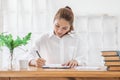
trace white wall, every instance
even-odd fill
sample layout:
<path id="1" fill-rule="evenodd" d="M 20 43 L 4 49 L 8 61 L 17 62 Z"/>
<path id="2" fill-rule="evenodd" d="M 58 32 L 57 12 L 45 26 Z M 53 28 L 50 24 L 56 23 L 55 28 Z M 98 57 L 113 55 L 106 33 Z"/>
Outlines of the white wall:
<path id="1" fill-rule="evenodd" d="M 120 15 L 120 0 L 48 0 L 51 1 L 56 4 L 53 4 L 54 8 L 59 9 L 57 8 L 63 7 L 67 5 L 71 7 L 74 11 L 75 14 L 105 14 L 116 15 Z"/>
<path id="2" fill-rule="evenodd" d="M 49 5 L 47 6 L 52 7 L 53 12 L 52 15 L 53 16 L 60 7 L 64 7 L 67 6 L 67 5 L 71 7 L 75 15 L 75 16 L 80 15 L 105 15 L 116 16 L 118 19 L 118 32 L 117 30 L 118 34 L 118 39 L 119 43 L 118 41 L 118 47 L 120 51 L 120 36 L 119 38 L 120 34 L 120 26 L 119 28 L 120 24 L 120 0 L 48 0 Z"/>
<path id="3" fill-rule="evenodd" d="M 2 13 L 1 4 L 1 0 L 0 1 L 0 31 L 1 33 L 3 28 L 2 27 Z"/>
<path id="4" fill-rule="evenodd" d="M 54 15 L 59 8 L 67 6 L 70 6 L 75 14 L 75 16 L 82 15 L 102 15 L 106 14 L 112 16 L 117 16 L 119 21 L 118 22 L 118 26 L 120 26 L 120 0 L 46 0 L 47 4 L 48 14 L 47 14 L 49 18 L 47 18 L 48 22 L 47 26 L 48 24 L 52 25 L 53 21 L 53 19 Z M 120 28 L 120 27 L 118 27 L 118 31 L 116 32 L 118 32 L 117 37 L 119 38 L 117 38 L 119 42 L 118 43 L 118 47 L 120 51 Z M 3 25 L 1 18 L 2 20 L 1 16 L 2 18 L 2 12 L 1 12 L 2 10 L 0 5 L 0 32 L 2 30 L 1 26 L 3 26 L 2 23 Z M 48 30 L 51 30 L 51 27 L 47 27 Z M 19 26 L 24 28 L 26 27 L 23 26 Z M 31 25 L 27 23 L 26 23 L 26 25 Z M 0 4 L 1 4 L 1 1 L 3 0 L 0 0 Z M 96 60 L 94 59 L 93 59 L 94 61 L 93 62 Z M 39 22 L 38 19 L 37 21 Z M 39 28 L 41 28 L 40 26 Z M 31 11 L 31 8 L 30 9 Z M 91 50 L 92 52 L 92 49 Z"/>
<path id="5" fill-rule="evenodd" d="M 106 50 L 105 47 L 108 46 L 106 47 L 110 47 L 106 49 L 109 50 L 118 50 L 116 49 L 120 50 L 120 26 L 119 28 L 120 24 L 120 0 L 50 0 L 48 1 L 49 5 L 47 6 L 49 6 L 48 10 L 51 6 L 52 11 L 53 11 L 52 15 L 54 18 L 54 15 L 58 9 L 62 7 L 69 6 L 71 7 L 75 15 L 75 16 L 79 17 L 77 16 L 85 16 L 91 15 L 90 16 L 92 15 L 93 20 L 92 22 L 95 23 L 94 21 L 97 21 L 97 23 L 96 24 L 97 25 L 99 26 L 95 28 L 97 29 L 94 28 L 94 27 L 90 29 L 86 29 L 88 32 L 84 33 L 86 34 L 83 33 L 83 37 L 81 34 L 80 37 L 86 38 L 85 37 L 86 36 L 87 36 L 86 39 L 87 38 L 85 42 L 87 42 L 84 44 L 88 43 L 89 47 L 88 45 L 88 51 L 87 50 L 87 46 L 86 49 L 87 53 L 88 52 L 89 58 L 88 60 L 91 61 L 90 65 L 97 65 L 97 63 L 99 66 L 100 59 L 97 58 L 100 58 L 98 54 L 101 49 L 100 50 L 99 48 L 97 53 L 97 48 L 98 47 L 100 46 L 102 45 L 100 44 L 103 44 L 103 48 L 105 49 L 102 50 Z M 104 22 L 105 25 L 107 25 L 109 26 L 106 26 L 106 27 L 100 24 L 97 24 L 98 23 L 100 23 L 99 21 L 103 21 L 99 17 L 103 15 L 108 15 L 108 18 L 111 18 L 111 16 L 117 17 L 118 20 L 117 25 L 112 26 L 112 24 L 113 24 L 114 24 L 114 22 L 115 21 L 111 22 L 113 20 L 115 19 L 113 19 L 109 22 L 108 23 Z M 76 26 L 75 24 L 75 28 L 76 27 L 80 29 L 82 29 L 80 24 L 81 22 L 79 21 L 83 21 L 83 19 L 86 19 L 84 18 L 82 19 L 80 19 L 77 22 L 78 25 Z M 106 31 L 109 32 L 111 33 L 102 33 L 105 31 L 101 31 L 97 28 L 99 28 L 103 30 L 112 30 L 110 31 Z M 104 36 L 105 41 L 101 42 L 103 37 Z M 88 31 L 91 30 L 92 30 L 93 29 L 93 34 Z M 91 27 L 95 25 L 95 24 L 92 24 L 91 23 Z M 93 18 L 95 17 L 93 16 L 98 16 L 98 20 L 97 17 Z M 97 47 L 93 47 L 95 44 Z M 92 41 L 93 43 L 90 42 L 90 41 L 91 39 Z M 90 40 L 90 36 L 92 38 L 92 40 L 91 38 Z M 86 21 L 88 20 L 84 20 Z M 117 27 L 117 31 L 116 29 Z M 97 30 L 96 32 L 95 30 L 96 30 Z M 94 30 L 95 32 L 94 34 Z M 89 38 L 89 40 L 87 39 Z M 96 62 L 98 61 L 98 63 Z M 83 17 L 80 17 L 81 18 Z M 105 19 L 106 21 L 106 18 Z M 116 24 L 116 21 L 115 23 Z M 110 24 L 110 27 L 109 25 Z M 84 26 L 85 28 L 85 25 Z M 90 35 L 91 34 L 93 35 Z M 95 50 L 96 49 L 96 52 Z"/>

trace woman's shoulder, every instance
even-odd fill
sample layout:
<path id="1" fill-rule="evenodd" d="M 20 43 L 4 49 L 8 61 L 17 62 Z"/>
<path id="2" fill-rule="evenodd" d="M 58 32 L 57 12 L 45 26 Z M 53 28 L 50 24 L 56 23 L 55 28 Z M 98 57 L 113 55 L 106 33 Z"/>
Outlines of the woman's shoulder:
<path id="1" fill-rule="evenodd" d="M 38 34 L 35 40 L 33 41 L 35 41 L 35 45 L 38 45 L 44 43 L 48 40 L 49 33 L 42 33 Z"/>
<path id="2" fill-rule="evenodd" d="M 39 35 L 38 39 L 41 40 L 42 39 L 46 39 L 49 35 L 49 33 L 43 33 L 39 34 Z"/>
<path id="3" fill-rule="evenodd" d="M 49 32 L 45 32 L 47 33 L 43 33 L 42 32 L 41 37 L 48 37 L 49 36 Z"/>
<path id="4" fill-rule="evenodd" d="M 41 33 L 38 38 L 38 40 L 48 40 L 49 38 L 52 34 L 51 32 L 47 32 L 45 33 Z"/>

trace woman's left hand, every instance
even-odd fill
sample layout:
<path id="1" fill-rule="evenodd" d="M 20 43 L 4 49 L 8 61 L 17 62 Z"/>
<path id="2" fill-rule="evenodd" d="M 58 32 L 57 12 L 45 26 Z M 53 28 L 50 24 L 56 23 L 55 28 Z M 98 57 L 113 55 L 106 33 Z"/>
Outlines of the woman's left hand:
<path id="1" fill-rule="evenodd" d="M 78 66 L 78 62 L 75 60 L 70 60 L 70 61 L 62 65 L 65 66 L 70 66 L 72 68 L 76 66 Z"/>

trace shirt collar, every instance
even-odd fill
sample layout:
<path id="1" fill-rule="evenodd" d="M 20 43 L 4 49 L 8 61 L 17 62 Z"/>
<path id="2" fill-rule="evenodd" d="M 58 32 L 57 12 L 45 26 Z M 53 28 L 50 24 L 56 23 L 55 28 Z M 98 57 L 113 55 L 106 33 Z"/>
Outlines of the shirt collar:
<path id="1" fill-rule="evenodd" d="M 63 36 L 67 36 L 74 37 L 75 33 L 76 32 L 72 31 L 67 34 Z M 57 36 L 53 33 L 55 32 L 50 32 L 49 34 L 49 38 L 54 37 L 52 36 Z"/>
<path id="2" fill-rule="evenodd" d="M 53 36 L 55 36 L 54 32 L 50 32 L 49 34 L 49 38 Z"/>
<path id="3" fill-rule="evenodd" d="M 75 31 L 72 31 L 68 33 L 69 36 L 74 37 L 75 35 Z"/>

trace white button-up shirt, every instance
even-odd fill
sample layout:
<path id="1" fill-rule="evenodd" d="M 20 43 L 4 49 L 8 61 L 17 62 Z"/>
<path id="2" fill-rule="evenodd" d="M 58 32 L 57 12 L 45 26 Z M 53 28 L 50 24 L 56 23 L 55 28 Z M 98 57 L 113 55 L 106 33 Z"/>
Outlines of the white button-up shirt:
<path id="1" fill-rule="evenodd" d="M 79 65 L 83 65 L 86 64 L 86 57 L 87 57 L 84 53 L 80 53 L 80 41 L 78 37 L 73 34 L 70 33 L 65 35 L 61 38 L 60 38 L 55 35 L 53 34 L 55 33 L 47 33 L 43 35 L 36 41 L 35 46 L 30 53 L 29 57 L 29 61 L 30 60 L 37 58 L 38 58 L 38 56 L 35 52 L 35 50 L 38 50 L 40 55 L 42 55 L 40 56 L 46 60 L 46 65 L 47 63 L 50 64 L 63 64 L 73 59 L 76 60 L 77 60 L 77 61 Z"/>

